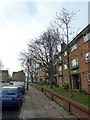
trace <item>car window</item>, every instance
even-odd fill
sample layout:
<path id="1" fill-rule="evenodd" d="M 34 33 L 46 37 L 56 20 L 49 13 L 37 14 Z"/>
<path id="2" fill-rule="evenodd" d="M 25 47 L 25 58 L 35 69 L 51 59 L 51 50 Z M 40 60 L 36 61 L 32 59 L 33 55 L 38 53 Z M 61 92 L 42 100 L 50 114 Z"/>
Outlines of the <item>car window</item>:
<path id="1" fill-rule="evenodd" d="M 18 86 L 22 87 L 23 85 L 24 84 L 17 82 L 19 83 L 14 83 L 13 86 L 20 87 Z"/>
<path id="2" fill-rule="evenodd" d="M 16 90 L 18 89 L 12 88 L 14 89 L 10 88 L 3 88 L 2 90 L 2 94 L 11 95 L 16 95 L 18 91 Z"/>

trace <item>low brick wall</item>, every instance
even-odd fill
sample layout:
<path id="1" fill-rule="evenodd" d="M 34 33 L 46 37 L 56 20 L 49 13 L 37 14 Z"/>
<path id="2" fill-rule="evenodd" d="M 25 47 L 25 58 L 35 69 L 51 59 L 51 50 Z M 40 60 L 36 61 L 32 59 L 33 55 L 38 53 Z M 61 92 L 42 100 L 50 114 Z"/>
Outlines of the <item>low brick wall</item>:
<path id="1" fill-rule="evenodd" d="M 45 95 L 49 97 L 50 99 L 54 99 L 52 98 L 53 94 L 48 90 L 45 90 Z"/>
<path id="2" fill-rule="evenodd" d="M 90 108 L 89 108 L 78 103 L 71 100 L 67 99 L 64 97 L 55 93 L 49 92 L 51 91 L 46 90 L 46 95 L 50 98 L 56 102 L 61 106 L 65 108 L 67 111 L 71 112 L 71 113 L 79 118 L 87 118 L 89 120 L 90 116 Z"/>
<path id="3" fill-rule="evenodd" d="M 70 104 L 68 100 L 67 100 L 62 96 L 60 96 L 56 94 L 53 95 L 53 100 L 59 104 L 59 105 L 63 106 L 66 110 L 70 112 L 70 107 L 69 109 Z"/>
<path id="4" fill-rule="evenodd" d="M 87 107 L 77 103 L 73 101 L 71 102 L 70 103 L 70 109 L 71 113 L 79 117 L 80 118 L 86 118 L 90 119 L 90 108 Z"/>
<path id="5" fill-rule="evenodd" d="M 43 93 L 51 99 L 58 103 L 60 106 L 64 107 L 67 111 L 71 112 L 71 113 L 79 118 L 85 118 L 89 120 L 90 120 L 90 108 L 87 107 L 74 101 L 73 101 L 62 96 L 57 94 L 45 89 L 41 88 L 41 89 L 38 87 L 36 88 L 40 90 L 43 92 L 45 92 Z"/>

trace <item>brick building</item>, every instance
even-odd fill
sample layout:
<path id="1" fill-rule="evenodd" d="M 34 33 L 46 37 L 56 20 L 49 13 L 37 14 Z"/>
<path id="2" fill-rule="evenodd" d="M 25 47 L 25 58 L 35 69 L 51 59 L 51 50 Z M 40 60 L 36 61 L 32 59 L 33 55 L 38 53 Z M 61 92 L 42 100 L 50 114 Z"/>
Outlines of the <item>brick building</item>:
<path id="1" fill-rule="evenodd" d="M 20 81 L 24 82 L 25 80 L 25 74 L 23 70 L 22 71 L 14 72 L 12 74 L 12 80 L 16 81 Z"/>
<path id="2" fill-rule="evenodd" d="M 37 70 L 38 75 L 37 76 L 38 82 L 44 82 L 45 80 L 45 73 L 43 69 L 43 66 L 39 66 Z"/>
<path id="3" fill-rule="evenodd" d="M 8 70 L 0 70 L 0 81 L 10 82 L 9 81 L 9 75 Z"/>
<path id="4" fill-rule="evenodd" d="M 70 75 L 72 82 L 72 88 L 76 90 L 82 89 L 84 91 L 88 93 L 90 93 L 90 24 L 84 28 L 69 44 L 69 45 L 68 49 L 67 46 L 64 42 L 61 46 L 61 52 L 57 55 L 55 55 L 54 66 L 54 79 L 58 84 L 60 87 L 63 82 L 69 82 L 69 78 L 67 62 L 67 49 L 69 52 L 69 56 L 70 62 L 69 60 L 70 70 Z M 38 68 L 38 80 L 41 81 L 45 81 L 45 74 L 42 70 L 42 67 Z"/>
<path id="5" fill-rule="evenodd" d="M 81 85 L 83 91 L 87 91 L 85 92 L 90 93 L 90 24 L 85 28 L 70 42 L 69 47 L 68 49 L 67 49 L 67 46 L 65 45 L 62 47 L 60 47 L 65 49 L 61 49 L 61 51 L 56 61 L 61 61 L 59 60 L 64 61 L 59 64 L 57 63 L 59 62 L 56 62 L 55 67 L 57 72 L 56 72 L 54 76 L 55 76 L 55 80 L 57 80 L 57 82 L 59 85 L 59 86 L 64 82 L 68 82 L 69 78 L 68 71 L 68 67 L 66 63 L 65 65 L 65 61 L 67 64 L 67 52 L 68 51 L 66 50 L 69 50 L 70 68 L 70 73 L 72 81 L 72 88 L 75 89 L 79 89 Z"/>

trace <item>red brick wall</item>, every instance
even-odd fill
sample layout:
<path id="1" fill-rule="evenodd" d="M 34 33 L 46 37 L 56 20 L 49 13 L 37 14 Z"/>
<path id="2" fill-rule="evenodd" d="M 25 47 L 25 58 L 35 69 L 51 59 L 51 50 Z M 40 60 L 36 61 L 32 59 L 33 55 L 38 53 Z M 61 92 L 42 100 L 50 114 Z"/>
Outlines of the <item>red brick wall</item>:
<path id="1" fill-rule="evenodd" d="M 88 67 L 89 63 L 86 63 L 85 59 L 85 55 L 88 51 L 89 50 L 88 43 L 90 43 L 90 42 L 88 42 L 84 43 L 83 36 L 82 38 L 78 40 L 77 45 L 78 43 L 78 52 L 80 48 L 81 50 L 80 49 L 81 55 L 79 57 L 79 71 L 81 75 L 82 89 L 87 92 L 89 92 L 88 89 L 88 81 L 87 77 L 88 71 L 89 70 Z M 79 46 L 80 46 L 80 47 L 79 48 Z"/>
<path id="2" fill-rule="evenodd" d="M 79 68 L 76 69 L 78 75 L 79 74 L 80 74 L 81 80 L 82 89 L 87 92 L 90 93 L 90 85 L 88 85 L 88 76 L 87 78 L 88 71 L 90 74 L 90 63 L 86 63 L 85 59 L 85 55 L 89 50 L 90 52 L 90 40 L 85 43 L 84 44 L 83 36 L 78 39 L 76 45 L 77 43 L 77 49 L 71 52 L 70 53 L 70 66 L 71 64 L 71 60 L 75 58 L 79 58 L 78 59 Z M 68 75 L 68 70 L 64 70 L 64 63 L 62 67 L 63 69 L 63 83 L 66 75 L 67 77 Z M 71 73 L 72 75 L 72 71 L 71 69 Z M 72 79 L 72 83 L 73 85 L 73 81 Z"/>

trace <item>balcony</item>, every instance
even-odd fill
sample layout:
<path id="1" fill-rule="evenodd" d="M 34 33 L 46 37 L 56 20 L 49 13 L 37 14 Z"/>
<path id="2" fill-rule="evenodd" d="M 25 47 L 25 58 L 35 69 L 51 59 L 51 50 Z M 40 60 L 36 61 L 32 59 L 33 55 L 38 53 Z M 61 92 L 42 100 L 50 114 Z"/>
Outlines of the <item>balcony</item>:
<path id="1" fill-rule="evenodd" d="M 74 65 L 76 66 L 71 66 L 71 70 L 74 70 L 79 68 L 79 65 Z"/>

